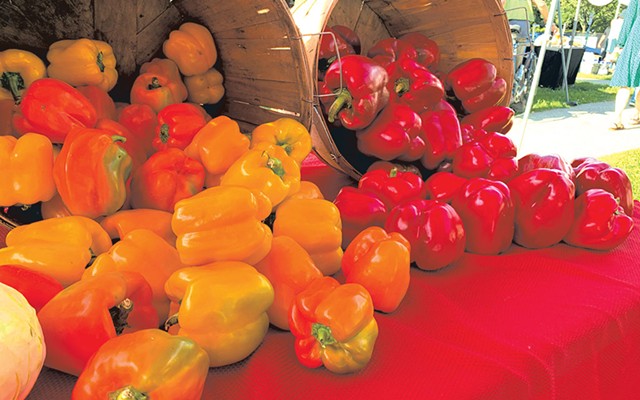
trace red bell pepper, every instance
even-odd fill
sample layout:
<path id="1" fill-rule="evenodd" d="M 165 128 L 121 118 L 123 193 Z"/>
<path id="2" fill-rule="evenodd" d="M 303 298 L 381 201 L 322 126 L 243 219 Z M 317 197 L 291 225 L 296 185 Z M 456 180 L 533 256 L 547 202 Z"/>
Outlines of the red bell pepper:
<path id="1" fill-rule="evenodd" d="M 410 282 L 410 243 L 398 232 L 387 233 L 382 227 L 374 227 L 365 228 L 350 244 L 343 255 L 341 268 L 347 283 L 358 283 L 365 287 L 371 296 L 375 310 L 390 313 L 396 310 L 405 296 Z"/>
<path id="2" fill-rule="evenodd" d="M 84 95 L 95 108 L 97 117 L 99 119 L 103 118 L 116 119 L 116 106 L 114 101 L 108 93 L 107 91 L 95 85 L 76 86 L 76 90 L 77 90 Z"/>
<path id="3" fill-rule="evenodd" d="M 178 104 L 186 99 L 187 93 L 185 86 L 180 78 L 166 74 L 161 74 L 150 72 L 146 72 L 137 76 L 132 86 L 130 93 L 131 104 L 145 104 L 151 107 L 157 113 L 170 104 Z"/>
<path id="4" fill-rule="evenodd" d="M 51 78 L 43 78 L 35 81 L 26 89 L 19 107 L 21 111 L 13 115 L 13 125 L 20 134 L 31 132 L 42 134 L 47 137 L 54 143 L 63 143 L 65 138 L 73 127 L 94 127 L 97 121 L 97 112 L 89 100 L 75 88 L 65 82 Z"/>
<path id="5" fill-rule="evenodd" d="M 481 178 L 472 178 L 454 195 L 451 204 L 462 219 L 466 235 L 466 252 L 488 255 L 496 255 L 506 250 L 512 243 L 514 234 L 515 210 L 508 186 L 502 182 Z"/>
<path id="6" fill-rule="evenodd" d="M 338 59 L 338 55 L 341 57 L 351 54 L 357 54 L 353 47 L 341 33 L 349 33 L 342 28 L 337 30 L 332 27 L 326 27 L 322 33 L 318 49 L 318 79 L 323 80 L 326 71 L 332 63 Z"/>
<path id="7" fill-rule="evenodd" d="M 138 140 L 142 145 L 147 157 L 156 152 L 152 145 L 152 142 L 155 136 L 155 129 L 157 122 L 157 116 L 151 107 L 145 104 L 132 104 L 126 106 L 120 110 L 117 120 L 120 124 L 127 128 Z"/>
<path id="8" fill-rule="evenodd" d="M 306 289 L 297 295 L 291 309 L 289 320 L 289 326 L 295 338 L 295 352 L 300 363 L 309 368 L 317 368 L 324 365 L 329 371 L 336 373 L 350 373 L 364 369 L 371 358 L 378 333 L 378 326 L 374 316 L 373 302 L 368 292 L 362 285 L 353 283 L 341 284 L 332 277 L 322 277 L 311 282 Z"/>
<path id="9" fill-rule="evenodd" d="M 532 153 L 521 157 L 518 161 L 518 174 L 520 174 L 535 169 L 541 168 L 556 169 L 564 172 L 569 176 L 571 180 L 575 179 L 575 173 L 569 162 L 565 160 L 562 156 L 556 154 L 542 155 Z"/>
<path id="10" fill-rule="evenodd" d="M 33 308 L 37 312 L 57 294 L 63 289 L 62 284 L 52 277 L 43 273 L 17 265 L 0 265 L 0 282 L 12 287 L 22 294 Z"/>
<path id="11" fill-rule="evenodd" d="M 416 51 L 416 61 L 428 68 L 436 69 L 440 60 L 440 52 L 439 47 L 436 42 L 430 39 L 422 33 L 416 32 L 410 32 L 399 37 L 400 41 L 407 43 L 413 46 Z"/>
<path id="12" fill-rule="evenodd" d="M 118 145 L 125 150 L 132 160 L 132 164 L 131 171 L 134 172 L 144 163 L 147 158 L 146 152 L 140 139 L 123 125 L 111 119 L 99 119 L 96 125 L 96 129 L 108 132 L 115 136 L 124 138 L 124 141 L 117 141 Z"/>
<path id="13" fill-rule="evenodd" d="M 359 55 L 349 55 L 341 58 L 341 62 L 334 62 L 326 72 L 323 84 L 319 86 L 320 94 L 329 94 L 333 93 L 336 97 L 329 96 L 321 98 L 326 110 L 328 122 L 333 123 L 338 121 L 346 128 L 352 130 L 362 129 L 371 124 L 380 110 L 388 103 L 389 93 L 386 87 L 389 78 L 385 69 L 370 58 Z"/>
<path id="14" fill-rule="evenodd" d="M 437 169 L 440 164 L 446 160 L 452 159 L 456 149 L 462 145 L 461 127 L 455 110 L 446 100 L 441 100 L 436 107 L 420 114 L 422 122 L 422 129 L 426 144 L 426 148 L 421 160 L 422 165 L 426 168 L 432 170 Z"/>
<path id="15" fill-rule="evenodd" d="M 372 123 L 364 129 L 356 131 L 358 149 L 361 153 L 387 161 L 396 159 L 404 161 L 412 161 L 420 159 L 424 153 L 426 145 L 422 131 L 422 122 L 419 115 L 408 106 L 396 103 L 389 103 Z"/>
<path id="16" fill-rule="evenodd" d="M 507 83 L 505 79 L 498 77 L 494 81 L 490 87 L 480 94 L 470 98 L 462 102 L 462 106 L 467 113 L 474 113 L 490 107 L 498 106 L 506 96 L 507 90 Z"/>
<path id="17" fill-rule="evenodd" d="M 516 146 L 507 136 L 494 132 L 490 132 L 480 129 L 476 129 L 471 132 L 470 141 L 464 144 L 455 150 L 452 159 L 452 171 L 456 174 L 465 178 L 482 177 L 498 180 L 506 181 L 517 173 L 517 163 L 515 159 L 517 152 Z"/>
<path id="18" fill-rule="evenodd" d="M 157 114 L 157 122 L 155 130 L 155 136 L 152 142 L 153 147 L 157 150 L 161 150 L 170 147 L 175 147 L 182 150 L 191 143 L 192 139 L 197 133 L 208 121 L 206 112 L 202 108 L 190 103 L 178 103 L 166 106 Z"/>
<path id="19" fill-rule="evenodd" d="M 497 105 L 505 97 L 507 86 L 505 80 L 497 76 L 497 69 L 495 65 L 486 59 L 480 58 L 473 58 L 460 63 L 453 67 L 447 75 L 445 79 L 445 84 L 452 90 L 455 97 L 462 101 L 463 106 L 469 113 L 473 112 Z"/>
<path id="20" fill-rule="evenodd" d="M 152 155 L 133 175 L 131 185 L 131 207 L 136 208 L 143 208 L 163 210 L 173 213 L 175 204 L 180 200 L 193 196 L 204 189 L 205 171 L 204 166 L 197 160 L 187 157 L 183 150 L 176 148 L 168 148 L 159 151 Z"/>
<path id="21" fill-rule="evenodd" d="M 388 211 L 397 205 L 406 200 L 426 198 L 426 186 L 420 176 L 410 172 L 402 172 L 397 169 L 393 169 L 389 172 L 380 169 L 369 171 L 362 175 L 359 181 L 358 186 L 360 190 L 373 193 L 384 203 Z"/>
<path id="22" fill-rule="evenodd" d="M 458 176 L 451 172 L 439 171 L 430 176 L 425 182 L 427 199 L 436 200 L 442 202 L 451 204 L 454 196 L 468 181 L 469 179 Z"/>
<path id="23" fill-rule="evenodd" d="M 529 248 L 541 248 L 551 246 L 560 242 L 566 235 L 571 227 L 574 217 L 574 203 L 575 187 L 573 182 L 561 171 L 541 168 L 526 172 L 512 179 L 508 184 L 516 211 L 514 240 L 517 244 Z"/>
<path id="24" fill-rule="evenodd" d="M 361 48 L 361 41 L 359 37 L 355 31 L 348 27 L 343 25 L 334 25 L 331 29 L 343 38 L 354 50 L 356 54 L 360 54 Z"/>
<path id="25" fill-rule="evenodd" d="M 407 58 L 410 59 L 416 59 L 418 55 L 417 51 L 413 45 L 410 42 L 393 38 L 388 38 L 377 41 L 368 51 L 367 56 L 386 68 L 390 64 L 399 60 Z"/>
<path id="26" fill-rule="evenodd" d="M 580 195 L 590 189 L 597 188 L 603 189 L 613 194 L 615 198 L 619 199 L 619 202 L 628 216 L 633 216 L 634 198 L 631 183 L 627 174 L 620 168 L 613 167 L 606 163 L 593 158 L 576 159 L 571 163 L 576 173 L 575 181 L 576 185 L 576 195 Z"/>
<path id="27" fill-rule="evenodd" d="M 98 276 L 83 279 L 69 286 L 60 292 L 53 298 L 37 313 L 47 346 L 45 365 L 51 368 L 77 376 L 81 373 L 88 361 L 104 343 L 118 335 L 143 329 L 159 327 L 158 315 L 152 305 L 152 289 L 140 273 L 130 272 L 107 272 Z"/>
<path id="28" fill-rule="evenodd" d="M 440 102 L 443 98 L 444 94 L 444 88 L 440 79 L 415 60 L 407 58 L 403 58 L 390 64 L 386 67 L 389 77 L 389 81 L 387 87 L 390 94 L 390 102 L 396 102 L 410 106 L 415 111 L 419 113 L 424 111 Z"/>
<path id="29" fill-rule="evenodd" d="M 372 163 L 367 169 L 367 171 L 378 170 L 378 169 L 383 170 L 389 173 L 394 169 L 398 171 L 405 172 L 411 172 L 421 177 L 422 175 L 418 167 L 412 164 L 399 163 L 379 160 Z"/>
<path id="30" fill-rule="evenodd" d="M 575 199 L 575 218 L 569 231 L 562 241 L 574 246 L 595 250 L 610 250 L 621 244 L 629 235 L 633 229 L 634 223 L 632 218 L 626 215 L 613 194 L 603 189 L 589 189 Z"/>
<path id="31" fill-rule="evenodd" d="M 490 132 L 497 132 L 505 134 L 509 132 L 513 124 L 513 118 L 515 114 L 514 110 L 508 107 L 500 106 L 495 106 L 481 109 L 462 118 L 461 124 L 467 124 L 471 125 L 476 129 L 483 129 Z"/>
<path id="32" fill-rule="evenodd" d="M 339 210 L 342 223 L 342 247 L 346 249 L 348 245 L 361 231 L 370 226 L 376 226 L 383 227 L 387 216 L 387 210 L 383 202 L 374 193 L 366 192 L 351 186 L 344 186 L 338 193 L 333 202 Z"/>
<path id="33" fill-rule="evenodd" d="M 421 270 L 437 270 L 445 267 L 453 263 L 462 257 L 466 244 L 466 236 L 462 220 L 454 208 L 448 204 L 433 200 L 419 199 L 405 202 L 392 209 L 386 220 L 385 227 L 386 232 L 400 232 L 411 244 L 411 258 Z"/>

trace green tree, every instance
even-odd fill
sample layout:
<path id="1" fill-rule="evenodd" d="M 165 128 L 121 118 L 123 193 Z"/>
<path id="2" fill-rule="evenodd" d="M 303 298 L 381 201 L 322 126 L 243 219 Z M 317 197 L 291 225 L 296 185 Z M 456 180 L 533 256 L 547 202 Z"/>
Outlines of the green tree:
<path id="1" fill-rule="evenodd" d="M 576 31 L 583 33 L 588 30 L 592 33 L 603 33 L 614 17 L 616 9 L 618 5 L 618 1 L 614 0 L 606 6 L 594 6 L 586 0 L 581 0 Z M 574 29 L 573 27 L 578 0 L 560 0 L 560 6 L 563 25 L 568 32 Z M 557 12 L 554 16 L 554 21 L 558 24 Z M 547 2 L 550 6 L 552 0 L 547 0 Z M 590 27 L 589 24 L 590 18 L 593 18 Z M 625 8 L 625 6 L 621 6 L 621 10 Z"/>

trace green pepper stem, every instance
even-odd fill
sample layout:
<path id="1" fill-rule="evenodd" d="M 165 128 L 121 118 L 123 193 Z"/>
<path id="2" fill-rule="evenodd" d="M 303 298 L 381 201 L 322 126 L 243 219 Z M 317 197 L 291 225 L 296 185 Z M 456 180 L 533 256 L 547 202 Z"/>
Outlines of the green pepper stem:
<path id="1" fill-rule="evenodd" d="M 409 79 L 405 78 L 399 78 L 399 79 L 395 81 L 395 85 L 394 89 L 396 94 L 400 97 L 404 94 L 410 90 L 410 83 Z"/>
<path id="2" fill-rule="evenodd" d="M 108 400 L 147 400 L 149 399 L 148 395 L 140 391 L 132 386 L 126 386 L 108 394 Z"/>
<path id="3" fill-rule="evenodd" d="M 389 177 L 392 178 L 396 177 L 398 173 L 398 169 L 397 167 L 393 167 L 390 171 L 389 173 Z"/>
<path id="4" fill-rule="evenodd" d="M 325 325 L 318 323 L 314 323 L 312 326 L 312 334 L 320 344 L 323 348 L 329 345 L 337 343 L 337 340 L 332 336 L 331 328 Z"/>
<path id="5" fill-rule="evenodd" d="M 25 88 L 25 83 L 23 78 L 21 74 L 16 72 L 3 72 L 0 78 L 0 85 L 4 88 L 11 92 L 13 98 L 15 103 L 18 104 L 20 103 L 22 97 L 22 93 Z"/>
<path id="6" fill-rule="evenodd" d="M 120 335 L 128 325 L 127 320 L 129 315 L 133 309 L 134 305 L 132 299 L 126 298 L 119 304 L 109 309 L 110 314 L 114 325 L 115 330 L 117 335 Z"/>
<path id="7" fill-rule="evenodd" d="M 151 82 L 147 87 L 148 90 L 153 90 L 161 88 L 162 86 L 160 83 L 158 78 L 154 76 L 153 78 L 152 76 Z"/>
<path id="8" fill-rule="evenodd" d="M 105 70 L 104 59 L 103 61 L 104 56 L 102 52 L 98 52 L 96 62 L 100 70 L 100 72 L 104 72 Z"/>
<path id="9" fill-rule="evenodd" d="M 165 145 L 168 141 L 170 136 L 169 133 L 169 125 L 165 123 L 166 124 L 162 124 L 160 128 L 160 135 L 159 133 L 161 143 Z"/>
<path id="10" fill-rule="evenodd" d="M 171 328 L 171 326 L 175 325 L 179 323 L 178 317 L 178 313 L 174 314 L 167 319 L 164 324 L 164 330 L 167 331 Z"/>
<path id="11" fill-rule="evenodd" d="M 286 172 L 284 168 L 280 159 L 273 157 L 271 157 L 265 150 L 262 154 L 263 158 L 265 155 L 267 158 L 266 166 L 270 169 L 278 176 L 282 179 L 283 179 Z"/>
<path id="12" fill-rule="evenodd" d="M 112 135 L 111 137 L 114 143 L 119 142 L 123 143 L 126 142 L 126 138 L 122 136 L 118 135 Z"/>
<path id="13" fill-rule="evenodd" d="M 328 119 L 331 123 L 335 122 L 336 118 L 338 114 L 343 108 L 347 107 L 347 108 L 351 107 L 353 99 L 351 95 L 347 89 L 344 88 L 336 93 L 337 97 L 332 104 L 329 109 L 328 114 Z"/>

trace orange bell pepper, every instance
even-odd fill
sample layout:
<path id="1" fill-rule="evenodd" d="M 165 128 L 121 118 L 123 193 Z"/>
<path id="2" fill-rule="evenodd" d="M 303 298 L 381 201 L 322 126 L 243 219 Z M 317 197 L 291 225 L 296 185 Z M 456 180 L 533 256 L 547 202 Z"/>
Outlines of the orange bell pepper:
<path id="1" fill-rule="evenodd" d="M 116 58 L 110 45 L 104 41 L 82 38 L 75 40 L 59 40 L 50 45 L 46 57 L 49 62 L 47 69 L 48 77 L 59 79 L 68 83 L 73 86 L 96 85 L 108 93 L 115 85 L 118 78 L 118 73 L 116 69 Z"/>
<path id="2" fill-rule="evenodd" d="M 114 120 L 116 119 L 116 107 L 115 103 L 107 91 L 95 85 L 78 86 L 76 89 L 85 96 L 94 107 L 96 111 L 98 120 L 104 118 Z"/>
<path id="3" fill-rule="evenodd" d="M 295 337 L 295 349 L 298 360 L 306 367 L 315 368 L 322 366 L 335 373 L 350 373 L 363 369 L 370 361 L 378 334 L 378 326 L 374 316 L 373 303 L 369 294 L 363 286 L 355 283 L 349 283 L 342 285 L 332 277 L 323 277 L 312 282 L 301 292 L 296 297 L 290 313 L 290 328 Z"/>
<path id="4" fill-rule="evenodd" d="M 300 166 L 286 152 L 282 147 L 263 143 L 246 152 L 228 168 L 227 172 L 222 176 L 220 184 L 224 186 L 230 185 L 247 187 L 253 191 L 256 195 L 268 198 L 274 208 L 288 197 L 298 191 L 300 186 Z"/>
<path id="5" fill-rule="evenodd" d="M 343 255 L 342 244 L 341 220 L 339 210 L 332 202 L 322 199 L 289 199 L 277 208 L 273 228 L 274 236 L 289 236 L 301 245 L 310 255 L 318 269 L 325 275 L 332 275 L 339 271 Z"/>
<path id="6" fill-rule="evenodd" d="M 15 103 L 19 103 L 21 99 L 23 91 L 34 81 L 46 76 L 46 68 L 42 60 L 33 53 L 25 50 L 17 49 L 8 49 L 0 52 L 0 100 L 10 100 Z"/>
<path id="7" fill-rule="evenodd" d="M 209 362 L 207 353 L 191 339 L 172 335 L 158 329 L 146 329 L 110 339 L 99 349 L 83 370 L 74 386 L 71 400 L 116 399 L 149 399 L 160 400 L 164 399 L 201 400 L 204 389 L 204 385 L 209 369 Z"/>
<path id="8" fill-rule="evenodd" d="M 172 221 L 172 229 L 177 237 L 176 246 L 182 262 L 187 265 L 200 265 L 218 261 L 243 261 L 252 265 L 260 260 L 271 250 L 272 232 L 262 221 L 269 215 L 271 208 L 269 202 L 255 195 L 247 188 L 236 186 L 219 186 L 207 189 L 191 197 L 177 202 Z"/>
<path id="9" fill-rule="evenodd" d="M 221 100 L 225 93 L 225 89 L 223 85 L 224 78 L 220 72 L 213 67 L 204 73 L 185 77 L 184 80 L 188 93 L 188 101 L 200 104 L 216 104 Z"/>
<path id="10" fill-rule="evenodd" d="M 88 128 L 72 130 L 66 138 L 61 151 L 54 163 L 53 172 L 58 191 L 65 205 L 72 214 L 85 216 L 93 218 L 114 213 L 124 205 L 126 197 L 126 190 L 125 183 L 130 175 L 132 160 L 125 150 L 118 146 L 117 142 L 122 140 L 121 136 L 113 136 L 106 131 Z"/>
<path id="11" fill-rule="evenodd" d="M 202 25 L 191 22 L 187 22 L 180 25 L 179 29 L 171 31 L 168 38 L 163 44 L 163 52 L 166 57 L 174 61 L 183 75 L 187 77 L 204 73 L 214 66 L 217 60 L 217 52 L 214 40 L 208 28 Z"/>
<path id="12" fill-rule="evenodd" d="M 168 320 L 166 327 L 179 323 L 178 334 L 191 338 L 207 351 L 211 368 L 232 364 L 246 358 L 262 343 L 269 326 L 269 319 L 266 312 L 273 302 L 274 292 L 269 280 L 249 264 L 234 261 L 213 263 L 196 267 L 183 268 L 173 273 L 165 285 L 165 290 L 172 302 L 180 305 L 177 314 Z"/>
<path id="13" fill-rule="evenodd" d="M 49 275 L 66 287 L 81 279 L 83 273 L 92 256 L 107 252 L 111 246 L 111 238 L 97 222 L 89 218 L 78 216 L 69 216 L 38 221 L 12 229 L 7 235 L 5 240 L 7 247 L 0 249 L 0 265 L 10 264 L 17 265 Z"/>
<path id="14" fill-rule="evenodd" d="M 203 164 L 206 172 L 205 179 L 205 187 L 219 186 L 221 177 L 235 161 L 248 151 L 250 144 L 250 139 L 245 135 L 241 133 L 238 123 L 226 116 L 219 116 L 212 119 L 203 127 L 198 131 L 190 143 L 184 150 L 187 156 L 199 161 Z"/>
<path id="15" fill-rule="evenodd" d="M 0 206 L 10 206 L 18 204 L 30 205 L 42 201 L 49 201 L 56 194 L 56 187 L 53 178 L 53 167 L 54 159 L 52 142 L 45 136 L 35 133 L 28 133 L 18 138 L 11 136 L 0 136 L 0 188 Z"/>
<path id="16" fill-rule="evenodd" d="M 153 138 L 155 137 L 155 129 L 157 122 L 157 116 L 154 110 L 148 104 L 131 104 L 123 107 L 118 111 L 117 121 L 128 129 L 132 134 L 136 136 L 146 153 L 147 157 L 153 154 L 155 150 L 152 145 Z"/>
<path id="17" fill-rule="evenodd" d="M 95 127 L 96 129 L 108 132 L 112 135 L 124 138 L 124 141 L 117 141 L 118 145 L 130 156 L 132 161 L 131 166 L 131 174 L 132 174 L 143 165 L 147 158 L 145 150 L 142 143 L 135 134 L 123 125 L 111 119 L 107 119 L 103 118 L 98 120 Z"/>
<path id="18" fill-rule="evenodd" d="M 120 239 L 126 236 L 127 234 L 136 229 L 144 229 L 152 231 L 156 234 L 161 237 L 169 244 L 175 247 L 176 237 L 171 228 L 172 213 L 160 210 L 148 209 L 140 209 L 121 210 L 102 219 L 100 224 L 110 237 L 112 239 Z"/>
<path id="19" fill-rule="evenodd" d="M 291 118 L 284 117 L 272 122 L 261 124 L 254 129 L 251 135 L 251 147 L 254 148 L 259 143 L 266 143 L 276 145 L 282 147 L 291 158 L 292 158 L 300 165 L 310 152 L 312 148 L 311 137 L 309 131 L 299 122 Z"/>
<path id="20" fill-rule="evenodd" d="M 342 270 L 347 283 L 358 283 L 365 287 L 370 294 L 376 310 L 388 313 L 395 311 L 405 296 L 409 286 L 410 278 L 410 244 L 402 235 L 396 232 L 388 233 L 381 227 L 373 226 L 365 229 L 353 239 L 345 251 L 342 261 Z"/>
<path id="21" fill-rule="evenodd" d="M 187 100 L 188 94 L 187 88 L 182 80 L 177 64 L 173 61 L 167 58 L 155 58 L 150 61 L 143 63 L 140 68 L 140 74 L 149 73 L 164 76 L 171 80 L 175 85 L 173 92 L 176 98 L 181 102 Z"/>
<path id="22" fill-rule="evenodd" d="M 164 75 L 149 72 L 138 75 L 132 85 L 130 93 L 130 98 L 131 104 L 144 104 L 150 106 L 156 114 L 168 105 L 181 103 L 183 96 L 183 85 L 182 80 L 178 81 Z"/>
<path id="23" fill-rule="evenodd" d="M 71 212 L 66 208 L 61 198 L 57 192 L 50 200 L 41 203 L 41 214 L 43 219 L 56 218 L 66 216 L 72 216 Z"/>
<path id="24" fill-rule="evenodd" d="M 273 238 L 271 250 L 264 259 L 255 264 L 255 268 L 270 281 L 274 291 L 274 301 L 267 311 L 270 323 L 283 330 L 289 330 L 288 321 L 291 307 L 296 295 L 303 290 L 314 280 L 323 276 L 313 262 L 307 251 L 294 240 L 287 236 L 279 236 Z"/>
<path id="25" fill-rule="evenodd" d="M 319 187 L 314 183 L 310 181 L 302 180 L 300 183 L 300 188 L 297 192 L 290 196 L 287 200 L 294 199 L 325 199 Z"/>
<path id="26" fill-rule="evenodd" d="M 164 292 L 164 284 L 171 274 L 184 266 L 181 262 L 176 249 L 170 245 L 161 237 L 149 230 L 143 229 L 137 229 L 130 232 L 110 248 L 108 252 L 98 255 L 90 267 L 85 270 L 82 279 L 113 271 L 130 271 L 140 273 L 147 281 L 151 287 L 153 295 L 153 305 L 158 315 L 159 322 L 168 318 L 170 300 Z"/>

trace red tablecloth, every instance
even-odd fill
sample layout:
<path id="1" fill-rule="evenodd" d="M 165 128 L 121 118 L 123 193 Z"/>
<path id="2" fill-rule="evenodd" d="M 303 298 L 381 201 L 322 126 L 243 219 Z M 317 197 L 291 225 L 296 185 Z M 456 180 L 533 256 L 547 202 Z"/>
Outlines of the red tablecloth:
<path id="1" fill-rule="evenodd" d="M 514 245 L 504 254 L 497 256 L 466 255 L 456 264 L 437 272 L 427 272 L 412 268 L 410 289 L 398 310 L 391 314 L 376 313 L 380 331 L 371 362 L 362 372 L 343 376 L 333 374 L 322 368 L 311 370 L 298 364 L 293 348 L 293 335 L 271 327 L 262 345 L 247 359 L 229 367 L 210 369 L 203 399 L 378 399 L 401 398 L 446 399 L 522 399 L 619 400 L 640 398 L 640 229 L 640 203 L 635 203 L 636 228 L 623 245 L 610 252 L 587 251 L 562 244 L 539 250 L 528 250 Z M 45 368 L 28 399 L 68 399 L 75 378 Z"/>

